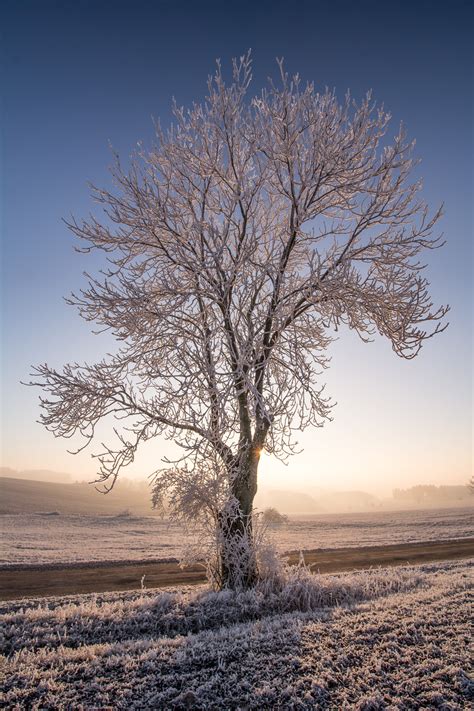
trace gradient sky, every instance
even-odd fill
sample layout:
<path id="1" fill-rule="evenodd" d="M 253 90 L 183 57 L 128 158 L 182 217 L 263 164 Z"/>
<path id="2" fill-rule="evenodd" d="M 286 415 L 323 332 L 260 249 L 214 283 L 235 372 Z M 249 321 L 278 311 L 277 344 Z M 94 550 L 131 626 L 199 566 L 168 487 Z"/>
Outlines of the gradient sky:
<path id="1" fill-rule="evenodd" d="M 46 362 L 52 365 L 97 358 L 107 350 L 107 337 L 94 337 L 76 313 L 61 298 L 82 285 L 82 270 L 94 271 L 94 257 L 78 255 L 72 250 L 73 240 L 60 218 L 86 215 L 92 207 L 86 181 L 108 185 L 109 142 L 126 158 L 139 140 L 152 140 L 152 116 L 169 123 L 171 96 L 184 105 L 204 97 L 206 80 L 219 56 L 225 64 L 252 47 L 255 93 L 275 70 L 275 57 L 285 56 L 287 69 L 323 87 L 335 87 L 341 98 L 348 87 L 358 100 L 368 88 L 393 115 L 392 133 L 403 119 L 409 135 L 417 139 L 417 155 L 424 159 L 417 172 L 424 177 L 424 197 L 434 209 L 444 200 L 446 213 L 441 226 L 448 241 L 444 249 L 428 255 L 433 298 L 452 307 L 449 330 L 428 342 L 416 361 L 402 362 L 381 339 L 367 346 L 348 333 L 332 346 L 333 365 L 327 375 L 328 391 L 337 402 L 333 421 L 322 430 L 308 431 L 299 439 L 305 451 L 283 467 L 266 457 L 262 461 L 262 483 L 276 488 L 291 487 L 363 488 L 380 493 L 416 483 L 466 483 L 472 467 L 472 15 L 471 2 L 346 2 L 330 1 L 268 2 L 130 2 L 92 0 L 24 2 L 2 2 L 2 79 L 2 465 L 17 468 L 49 468 L 91 478 L 95 465 L 86 452 L 76 458 L 66 453 L 67 442 L 55 439 L 38 425 L 38 390 L 21 387 L 32 363 Z M 148 445 L 125 475 L 145 475 L 157 467 L 171 445 L 158 440 Z"/>

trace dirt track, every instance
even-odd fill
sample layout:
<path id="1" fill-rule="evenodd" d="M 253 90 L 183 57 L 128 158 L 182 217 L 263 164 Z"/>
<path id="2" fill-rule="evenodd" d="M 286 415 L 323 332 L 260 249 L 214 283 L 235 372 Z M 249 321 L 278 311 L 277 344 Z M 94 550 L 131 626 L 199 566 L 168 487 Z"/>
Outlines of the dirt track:
<path id="1" fill-rule="evenodd" d="M 204 581 L 203 569 L 198 565 L 181 570 L 176 562 L 119 563 L 82 565 L 78 567 L 42 567 L 12 570 L 4 569 L 0 571 L 0 600 L 18 599 L 24 597 L 38 597 L 139 589 L 144 575 L 144 585 L 148 588 L 195 584 Z M 304 551 L 305 562 L 322 573 L 338 572 L 377 566 L 391 566 L 474 557 L 474 538 L 438 542 L 427 542 L 356 548 L 346 548 Z M 298 563 L 300 552 L 292 552 L 285 556 L 292 563 Z"/>

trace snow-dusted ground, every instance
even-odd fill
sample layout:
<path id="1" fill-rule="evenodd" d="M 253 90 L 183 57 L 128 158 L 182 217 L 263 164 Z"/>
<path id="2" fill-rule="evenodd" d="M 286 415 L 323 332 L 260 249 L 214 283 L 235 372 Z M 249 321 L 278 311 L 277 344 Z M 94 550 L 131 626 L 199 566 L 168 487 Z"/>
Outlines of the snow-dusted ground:
<path id="1" fill-rule="evenodd" d="M 179 556 L 183 545 L 184 534 L 178 527 L 156 517 L 136 517 L 104 516 L 19 514 L 0 516 L 1 537 L 0 546 L 0 565 L 25 564 L 71 563 L 93 561 L 164 559 Z M 474 535 L 474 508 L 447 509 L 324 515 L 302 518 L 291 517 L 289 525 L 271 532 L 280 551 L 320 548 L 354 547 L 462 538 Z"/>
<path id="2" fill-rule="evenodd" d="M 3 707 L 19 709 L 351 709 L 368 710 L 387 709 L 471 709 L 474 689 L 468 678 L 469 594 L 472 578 L 472 562 L 456 562 L 336 575 L 308 576 L 305 570 L 292 573 L 277 592 L 220 593 L 183 589 L 170 592 L 114 593 L 2 604 L 0 622 L 5 633 L 3 648 L 5 677 Z"/>

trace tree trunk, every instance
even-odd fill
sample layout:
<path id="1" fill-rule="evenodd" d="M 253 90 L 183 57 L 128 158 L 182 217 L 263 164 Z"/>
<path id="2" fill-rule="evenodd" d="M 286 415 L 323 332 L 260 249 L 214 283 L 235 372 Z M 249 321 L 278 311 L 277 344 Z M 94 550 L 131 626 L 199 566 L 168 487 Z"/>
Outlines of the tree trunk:
<path id="1" fill-rule="evenodd" d="M 220 537 L 220 569 L 221 587 L 232 589 L 247 589 L 253 586 L 258 578 L 258 574 L 252 516 L 254 498 L 257 491 L 257 474 L 260 451 L 253 450 L 241 457 L 232 474 L 232 489 L 233 500 L 229 503 L 229 507 L 221 514 Z"/>

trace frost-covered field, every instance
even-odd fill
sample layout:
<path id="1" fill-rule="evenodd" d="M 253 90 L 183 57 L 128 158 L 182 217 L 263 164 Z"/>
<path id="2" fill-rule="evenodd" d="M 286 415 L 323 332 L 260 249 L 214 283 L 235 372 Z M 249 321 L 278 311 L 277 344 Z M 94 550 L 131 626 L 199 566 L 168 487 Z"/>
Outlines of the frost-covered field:
<path id="1" fill-rule="evenodd" d="M 179 556 L 183 544 L 184 534 L 178 527 L 155 517 L 138 517 L 66 515 L 52 516 L 30 514 L 0 515 L 2 534 L 0 546 L 0 564 L 38 564 L 97 561 L 160 559 Z M 288 526 L 272 531 L 279 551 L 321 548 L 355 547 L 424 541 L 438 541 L 472 536 L 474 529 L 474 508 L 447 509 L 324 515 L 300 518 L 292 517 Z"/>
<path id="2" fill-rule="evenodd" d="M 164 592 L 122 593 L 6 603 L 1 606 L 5 681 L 3 707 L 21 709 L 291 709 L 469 709 L 473 701 L 473 686 L 468 677 L 469 609 L 472 563 L 465 562 L 369 571 L 353 574 L 311 576 L 301 569 L 287 578 L 277 592 L 217 593 L 186 589 Z"/>

